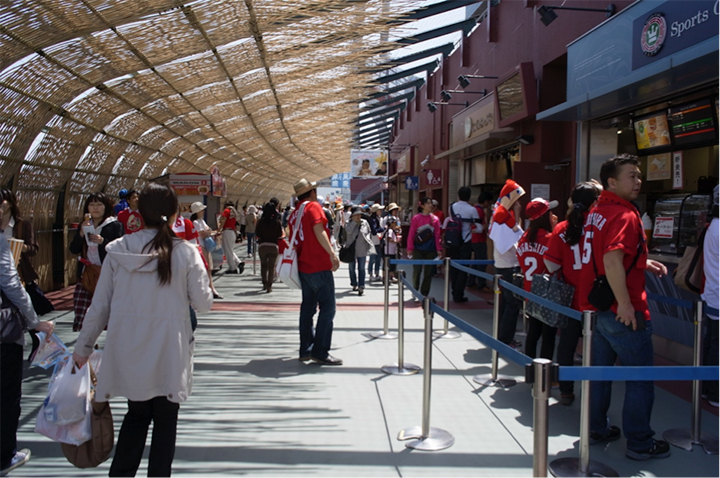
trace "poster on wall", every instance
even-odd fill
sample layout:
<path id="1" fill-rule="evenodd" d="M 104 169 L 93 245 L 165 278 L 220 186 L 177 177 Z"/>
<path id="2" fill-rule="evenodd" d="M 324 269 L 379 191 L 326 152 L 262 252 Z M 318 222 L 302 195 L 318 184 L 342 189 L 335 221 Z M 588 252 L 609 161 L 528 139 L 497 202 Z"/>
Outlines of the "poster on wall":
<path id="1" fill-rule="evenodd" d="M 224 178 L 223 179 L 218 167 L 214 166 L 211 170 L 212 186 L 212 192 L 213 196 L 218 197 L 226 197 L 227 195 L 226 184 Z"/>
<path id="2" fill-rule="evenodd" d="M 647 160 L 648 161 L 647 174 L 647 181 L 653 181 L 670 179 L 672 177 L 671 164 L 671 156 L 669 152 L 664 154 L 650 155 Z"/>
<path id="3" fill-rule="evenodd" d="M 354 178 L 366 178 L 387 176 L 387 152 L 382 150 L 351 150 L 351 176 Z"/>
<path id="4" fill-rule="evenodd" d="M 653 233 L 653 238 L 666 238 L 671 239 L 675 236 L 673 235 L 674 225 L 674 217 L 661 217 L 659 216 L 655 218 L 655 223 Z"/>
<path id="5" fill-rule="evenodd" d="M 207 196 L 211 189 L 211 179 L 210 175 L 189 174 L 170 174 L 169 181 L 170 188 L 173 188 L 178 196 Z"/>
<path id="6" fill-rule="evenodd" d="M 673 152 L 673 164 L 672 166 L 673 170 L 672 174 L 673 182 L 673 189 L 682 189 L 684 181 L 683 174 L 683 152 Z"/>

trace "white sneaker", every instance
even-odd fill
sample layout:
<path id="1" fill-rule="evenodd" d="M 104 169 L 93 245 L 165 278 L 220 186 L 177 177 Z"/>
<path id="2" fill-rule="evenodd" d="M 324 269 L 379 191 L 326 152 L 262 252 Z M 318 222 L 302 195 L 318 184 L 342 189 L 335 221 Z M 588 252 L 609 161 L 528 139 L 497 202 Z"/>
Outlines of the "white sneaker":
<path id="1" fill-rule="evenodd" d="M 1 470 L 0 471 L 0 476 L 5 476 L 11 471 L 23 465 L 29 461 L 31 454 L 31 450 L 26 448 L 16 452 L 14 457 L 12 458 L 9 466 Z"/>

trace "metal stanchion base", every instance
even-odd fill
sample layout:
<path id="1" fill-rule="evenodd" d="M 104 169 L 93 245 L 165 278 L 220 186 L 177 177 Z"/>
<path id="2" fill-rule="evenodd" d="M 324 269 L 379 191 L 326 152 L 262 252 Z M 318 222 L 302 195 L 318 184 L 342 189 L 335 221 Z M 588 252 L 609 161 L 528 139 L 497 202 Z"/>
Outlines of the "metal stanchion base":
<path id="1" fill-rule="evenodd" d="M 479 384 L 486 386 L 496 386 L 502 388 L 509 388 L 517 384 L 516 380 L 508 376 L 498 375 L 496 380 L 493 380 L 492 374 L 481 374 L 473 377 L 473 381 Z"/>
<path id="2" fill-rule="evenodd" d="M 597 476 L 610 477 L 619 477 L 618 473 L 610 467 L 604 464 L 590 460 L 588 464 L 588 470 L 584 473 L 580 471 L 580 458 L 561 458 L 552 461 L 548 466 L 549 471 L 556 477 L 593 477 Z"/>
<path id="3" fill-rule="evenodd" d="M 436 451 L 448 448 L 454 444 L 455 440 L 452 434 L 444 430 L 432 427 L 430 427 L 428 436 L 422 437 L 422 426 L 417 426 L 401 430 L 397 439 L 401 441 L 415 439 L 406 443 L 405 447 L 425 451 Z"/>
<path id="4" fill-rule="evenodd" d="M 384 373 L 396 375 L 409 375 L 416 374 L 421 368 L 417 365 L 406 363 L 402 366 L 404 367 L 399 367 L 397 363 L 394 364 L 384 365 L 381 369 Z"/>
<path id="5" fill-rule="evenodd" d="M 700 432 L 700 441 L 694 441 L 690 431 L 685 429 L 673 429 L 663 432 L 663 439 L 672 445 L 687 451 L 692 451 L 694 443 L 702 446 L 706 454 L 713 455 L 718 455 L 718 436 L 704 432 Z"/>
<path id="6" fill-rule="evenodd" d="M 461 334 L 457 332 L 453 331 L 450 331 L 446 332 L 443 330 L 438 330 L 433 332 L 433 337 L 440 339 L 440 338 L 455 339 L 460 338 Z"/>
<path id="7" fill-rule="evenodd" d="M 398 338 L 398 334 L 395 332 L 388 332 L 386 335 L 384 331 L 377 331 L 379 332 L 375 332 L 367 334 L 369 336 L 373 338 L 380 339 L 384 339 L 393 340 Z"/>

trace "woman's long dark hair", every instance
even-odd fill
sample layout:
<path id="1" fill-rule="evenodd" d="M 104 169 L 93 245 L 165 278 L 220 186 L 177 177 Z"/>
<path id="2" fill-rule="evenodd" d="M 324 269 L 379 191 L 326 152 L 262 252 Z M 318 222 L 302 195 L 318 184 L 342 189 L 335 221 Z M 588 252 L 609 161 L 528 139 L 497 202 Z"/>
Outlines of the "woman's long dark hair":
<path id="1" fill-rule="evenodd" d="M 147 184 L 139 194 L 139 211 L 143 218 L 146 227 L 159 229 L 157 235 L 143 248 L 143 252 L 153 251 L 157 254 L 158 266 L 158 278 L 161 285 L 169 285 L 171 281 L 171 261 L 173 248 L 176 237 L 171 228 L 170 218 L 178 212 L 178 199 L 173 189 L 167 186 L 152 182 Z"/>
<path id="2" fill-rule="evenodd" d="M 263 207 L 263 211 L 259 223 L 270 225 L 280 221 L 280 217 L 275 204 L 272 202 L 267 202 Z"/>
<path id="3" fill-rule="evenodd" d="M 105 207 L 103 217 L 101 222 L 104 221 L 113 214 L 113 202 L 108 196 L 101 192 L 96 192 L 89 195 L 85 201 L 84 206 L 83 213 L 88 215 L 89 211 L 89 206 L 90 202 L 98 202 L 102 203 Z"/>
<path id="4" fill-rule="evenodd" d="M 537 234 L 540 229 L 543 229 L 551 233 L 552 229 L 550 216 L 552 211 L 548 210 L 543 215 L 536 219 L 531 221 L 527 231 L 527 242 L 536 242 Z"/>
<path id="5" fill-rule="evenodd" d="M 0 189 L 0 202 L 6 200 L 10 207 L 11 217 L 17 221 L 20 217 L 20 212 L 15 194 L 11 190 L 4 188 Z"/>
<path id="6" fill-rule="evenodd" d="M 600 194 L 601 188 L 598 183 L 589 181 L 578 183 L 571 194 L 573 206 L 567 217 L 566 243 L 571 246 L 579 243 L 582 234 L 584 223 L 584 213 L 589 210 Z"/>

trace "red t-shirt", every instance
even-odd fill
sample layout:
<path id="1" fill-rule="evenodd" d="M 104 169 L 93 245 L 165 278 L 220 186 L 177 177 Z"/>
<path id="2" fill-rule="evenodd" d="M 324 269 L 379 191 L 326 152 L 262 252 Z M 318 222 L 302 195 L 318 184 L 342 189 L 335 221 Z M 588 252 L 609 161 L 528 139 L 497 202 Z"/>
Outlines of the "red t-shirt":
<path id="1" fill-rule="evenodd" d="M 644 314 L 646 321 L 650 319 L 645 288 L 645 274 L 648 251 L 642 220 L 635 206 L 610 191 L 602 191 L 597 204 L 590 212 L 586 220 L 583 233 L 583 250 L 587 247 L 593 256 L 588 258 L 587 263 L 583 262 L 579 291 L 575 289 L 580 298 L 580 310 L 597 310 L 586 300 L 596 275 L 605 275 L 603 256 L 607 253 L 616 250 L 624 251 L 623 266 L 625 271 L 630 270 L 626 277 L 626 283 L 631 302 L 635 310 Z M 610 307 L 613 312 L 617 313 L 617 301 Z M 640 247 L 640 254 L 636 263 L 632 264 L 638 252 Z"/>
<path id="2" fill-rule="evenodd" d="M 565 282 L 575 287 L 575 292 L 573 296 L 571 307 L 576 310 L 581 310 L 578 289 L 580 281 L 582 265 L 582 251 L 583 239 L 582 235 L 579 243 L 571 246 L 567 242 L 566 233 L 568 225 L 568 221 L 561 221 L 555 228 L 548 242 L 548 248 L 545 254 L 544 258 L 549 261 L 561 266 L 562 277 Z M 588 213 L 583 214 L 587 218 Z"/>
<path id="3" fill-rule="evenodd" d="M 485 243 L 487 240 L 487 232 L 486 234 L 487 226 L 486 217 L 485 212 L 483 207 L 478 204 L 474 206 L 478 213 L 479 218 L 483 227 L 483 231 L 478 233 L 473 231 L 471 239 L 471 243 Z"/>
<path id="4" fill-rule="evenodd" d="M 442 227 L 444 223 L 445 219 L 445 215 L 444 214 L 441 210 L 438 210 L 432 213 L 432 214 L 436 216 L 438 219 L 441 226 Z"/>
<path id="5" fill-rule="evenodd" d="M 140 211 L 133 211 L 127 208 L 118 213 L 117 220 L 123 224 L 126 235 L 131 234 L 140 230 L 144 228 L 144 224 L 143 219 L 139 212 Z"/>
<path id="6" fill-rule="evenodd" d="M 226 220 L 223 226 L 223 229 L 229 229 L 234 231 L 236 228 L 237 220 L 235 217 L 231 217 L 232 211 L 228 208 L 223 211 L 222 216 L 226 218 Z"/>
<path id="7" fill-rule="evenodd" d="M 315 201 L 306 201 L 301 221 L 301 229 L 299 229 L 297 234 L 296 243 L 298 262 L 298 271 L 304 273 L 313 273 L 332 270 L 332 262 L 330 256 L 322 246 L 315 235 L 312 227 L 321 222 L 329 238 L 329 233 L 327 228 L 328 222 L 324 212 L 319 203 Z M 297 217 L 300 206 L 290 215 L 288 222 L 290 230 L 289 238 L 292 239 L 296 224 Z"/>
<path id="8" fill-rule="evenodd" d="M 542 274 L 547 272 L 543 259 L 543 257 L 548 247 L 547 246 L 551 234 L 547 231 L 543 229 L 539 229 L 534 242 L 528 242 L 528 232 L 526 231 L 517 243 L 517 255 L 521 270 L 524 276 L 524 289 L 529 292 L 531 291 L 532 279 L 532 275 L 537 274 Z"/>

